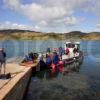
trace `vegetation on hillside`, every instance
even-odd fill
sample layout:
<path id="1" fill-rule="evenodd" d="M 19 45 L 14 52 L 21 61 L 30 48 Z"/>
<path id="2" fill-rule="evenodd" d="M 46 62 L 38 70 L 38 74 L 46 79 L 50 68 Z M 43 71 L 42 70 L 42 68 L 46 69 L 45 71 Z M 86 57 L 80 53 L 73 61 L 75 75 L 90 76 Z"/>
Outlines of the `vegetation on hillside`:
<path id="1" fill-rule="evenodd" d="M 39 32 L 24 30 L 0 30 L 0 39 L 4 40 L 7 39 L 18 39 L 16 40 L 21 39 L 46 39 L 44 40 L 49 39 L 60 39 L 58 40 L 65 39 L 76 39 L 91 40 L 100 40 L 100 32 L 97 32 L 85 33 L 78 31 L 74 31 L 67 33 L 57 33 L 59 34 L 55 33 L 47 33 Z"/>

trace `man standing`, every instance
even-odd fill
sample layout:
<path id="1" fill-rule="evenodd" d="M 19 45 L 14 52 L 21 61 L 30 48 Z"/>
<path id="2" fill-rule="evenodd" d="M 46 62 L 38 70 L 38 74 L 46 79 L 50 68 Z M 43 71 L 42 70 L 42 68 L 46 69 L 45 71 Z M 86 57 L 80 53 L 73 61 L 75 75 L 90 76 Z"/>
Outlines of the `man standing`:
<path id="1" fill-rule="evenodd" d="M 62 61 L 62 59 L 63 49 L 64 48 L 60 47 L 58 49 L 59 56 Z"/>
<path id="2" fill-rule="evenodd" d="M 2 65 L 4 68 L 4 73 L 5 75 L 6 67 L 6 54 L 3 48 L 1 48 L 0 51 L 0 73 L 1 75 Z"/>

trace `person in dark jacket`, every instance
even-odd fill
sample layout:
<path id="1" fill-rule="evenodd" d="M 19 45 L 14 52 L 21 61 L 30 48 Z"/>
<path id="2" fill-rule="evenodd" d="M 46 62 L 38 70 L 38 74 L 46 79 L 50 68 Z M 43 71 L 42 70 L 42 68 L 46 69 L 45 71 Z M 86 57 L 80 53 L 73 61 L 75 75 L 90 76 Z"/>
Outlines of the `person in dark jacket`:
<path id="1" fill-rule="evenodd" d="M 6 67 L 6 53 L 5 53 L 3 48 L 1 48 L 0 51 L 0 73 L 1 75 L 2 65 L 4 68 L 4 73 L 5 75 Z"/>
<path id="2" fill-rule="evenodd" d="M 58 63 L 60 59 L 59 60 L 59 56 L 56 51 L 55 53 L 54 51 L 52 58 L 52 60 L 55 65 L 58 64 Z"/>
<path id="3" fill-rule="evenodd" d="M 43 59 L 43 55 L 41 54 L 39 54 L 38 59 L 38 63 L 36 68 L 36 72 L 37 71 L 43 70 L 47 68 L 47 66 Z"/>
<path id="4" fill-rule="evenodd" d="M 23 62 L 33 61 L 33 53 L 31 52 L 30 53 L 29 52 L 27 56 L 26 54 Z"/>
<path id="5" fill-rule="evenodd" d="M 50 54 L 46 54 L 46 65 L 49 66 L 51 65 L 52 61 L 51 55 Z"/>
<path id="6" fill-rule="evenodd" d="M 47 48 L 47 49 L 46 51 L 49 55 L 51 51 L 50 48 Z"/>
<path id="7" fill-rule="evenodd" d="M 31 51 L 28 55 L 31 61 L 32 59 L 33 61 L 33 53 Z"/>

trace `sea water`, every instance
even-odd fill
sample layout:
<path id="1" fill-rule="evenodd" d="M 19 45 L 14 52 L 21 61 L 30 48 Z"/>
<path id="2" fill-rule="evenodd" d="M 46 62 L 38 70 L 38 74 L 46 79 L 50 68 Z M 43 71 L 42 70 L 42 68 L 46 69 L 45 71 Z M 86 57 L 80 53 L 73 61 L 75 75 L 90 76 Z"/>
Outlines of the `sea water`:
<path id="1" fill-rule="evenodd" d="M 100 100 L 100 41 L 80 41 L 81 43 L 81 47 L 79 48 L 83 51 L 84 55 L 84 60 L 82 64 L 79 69 L 79 72 L 75 72 L 67 74 L 63 74 L 62 72 L 57 72 L 57 71 L 53 74 L 48 71 L 42 72 L 37 75 L 38 76 L 32 77 L 28 92 L 27 93 L 27 100 L 47 100 L 47 98 L 49 98 L 53 100 L 58 100 L 56 99 L 63 100 L 76 100 L 80 99 L 85 100 Z M 4 41 L 0 41 L 0 47 L 4 47 L 7 54 L 7 58 L 19 57 L 23 57 L 30 52 L 45 52 L 48 47 L 50 47 L 52 51 L 54 47 L 55 48 L 60 46 L 64 47 L 65 39 L 64 41 L 56 40 L 34 40 L 8 40 Z"/>

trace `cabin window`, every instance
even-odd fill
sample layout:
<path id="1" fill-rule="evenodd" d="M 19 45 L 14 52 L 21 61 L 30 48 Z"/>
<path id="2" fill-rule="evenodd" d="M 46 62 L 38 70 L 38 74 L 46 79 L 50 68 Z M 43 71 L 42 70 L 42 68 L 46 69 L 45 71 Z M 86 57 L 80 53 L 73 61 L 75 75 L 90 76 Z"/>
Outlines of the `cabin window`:
<path id="1" fill-rule="evenodd" d="M 69 43 L 70 44 L 66 44 L 66 47 L 70 48 L 74 48 L 75 46 L 75 44 Z"/>

